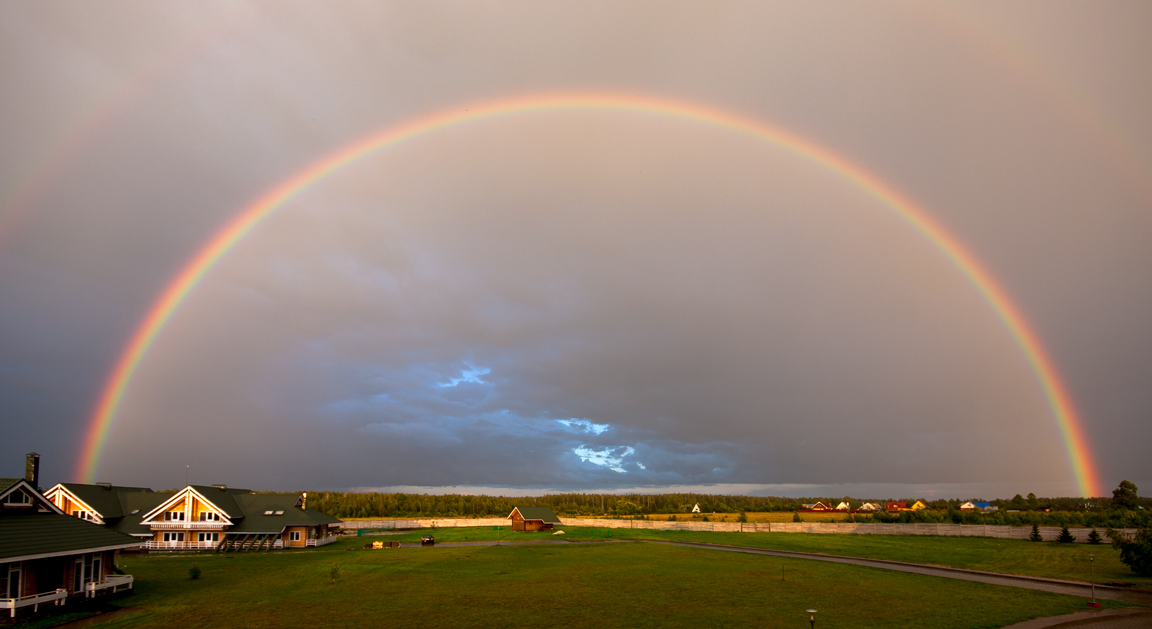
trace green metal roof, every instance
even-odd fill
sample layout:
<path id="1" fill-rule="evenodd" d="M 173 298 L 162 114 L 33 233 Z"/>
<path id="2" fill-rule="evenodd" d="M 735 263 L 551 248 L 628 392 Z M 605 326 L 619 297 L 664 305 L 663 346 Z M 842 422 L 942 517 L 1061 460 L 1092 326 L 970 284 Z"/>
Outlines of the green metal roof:
<path id="1" fill-rule="evenodd" d="M 131 535 L 151 535 L 153 530 L 148 526 L 141 524 L 143 516 L 173 496 L 173 492 L 132 492 L 123 494 L 125 502 L 123 507 L 125 515 L 116 522 L 108 525 L 112 530 Z"/>
<path id="2" fill-rule="evenodd" d="M 546 523 L 563 524 L 549 507 L 517 507 L 513 508 L 521 513 L 519 514 L 526 520 L 541 520 Z"/>
<path id="3" fill-rule="evenodd" d="M 227 530 L 228 533 L 279 533 L 289 526 L 313 526 L 339 523 L 339 520 L 316 510 L 303 510 L 295 506 L 299 500 L 298 494 L 250 494 L 235 496 L 235 501 L 243 510 L 243 519 Z M 283 513 L 276 516 L 277 510 Z M 265 515 L 269 510 L 273 513 Z"/>
<path id="4" fill-rule="evenodd" d="M 12 561 L 21 558 L 47 555 L 78 554 L 99 549 L 125 548 L 139 545 L 141 541 L 72 516 L 53 513 L 30 513 L 0 517 L 0 561 Z"/>
<path id="5" fill-rule="evenodd" d="M 152 489 L 135 487 L 115 486 L 105 486 L 89 484 L 69 483 L 60 483 L 63 487 L 94 510 L 105 521 L 116 518 L 124 517 L 128 512 L 124 511 L 127 493 L 152 493 Z"/>
<path id="6" fill-rule="evenodd" d="M 17 483 L 23 479 L 17 478 L 0 478 L 0 494 L 6 491 Z"/>

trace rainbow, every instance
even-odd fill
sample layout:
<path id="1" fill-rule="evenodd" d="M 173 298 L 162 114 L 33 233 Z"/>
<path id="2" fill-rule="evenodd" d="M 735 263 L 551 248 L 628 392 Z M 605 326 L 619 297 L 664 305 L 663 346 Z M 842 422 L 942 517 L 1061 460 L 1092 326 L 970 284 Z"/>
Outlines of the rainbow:
<path id="1" fill-rule="evenodd" d="M 364 157 L 422 135 L 479 121 L 527 113 L 576 110 L 644 113 L 697 123 L 753 137 L 784 149 L 860 187 L 929 241 L 972 283 L 1007 328 L 1026 359 L 1045 396 L 1063 440 L 1074 478 L 1082 496 L 1100 496 L 1097 472 L 1082 425 L 1053 364 L 1030 325 L 1000 285 L 967 249 L 924 211 L 892 187 L 860 167 L 816 143 L 765 122 L 699 104 L 639 95 L 591 93 L 559 93 L 516 97 L 470 104 L 420 117 L 381 130 L 341 148 L 315 162 L 262 194 L 212 237 L 179 272 L 148 311 L 121 354 L 91 417 L 76 475 L 93 483 L 108 435 L 119 406 L 139 364 L 167 322 L 213 266 L 265 218 L 314 183 Z"/>

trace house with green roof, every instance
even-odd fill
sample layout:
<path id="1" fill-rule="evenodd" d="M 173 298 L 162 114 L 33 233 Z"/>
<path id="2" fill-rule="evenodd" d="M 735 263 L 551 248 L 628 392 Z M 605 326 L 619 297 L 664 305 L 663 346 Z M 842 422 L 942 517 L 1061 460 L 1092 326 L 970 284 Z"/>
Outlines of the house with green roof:
<path id="1" fill-rule="evenodd" d="M 119 571 L 116 566 L 120 551 L 141 547 L 142 541 L 82 519 L 67 515 L 38 491 L 34 478 L 0 478 L 0 613 L 7 611 L 14 619 L 18 614 L 39 611 L 40 606 L 65 604 L 77 598 L 85 598 L 132 589 L 133 577 Z"/>
<path id="2" fill-rule="evenodd" d="M 512 531 L 529 531 L 550 530 L 556 525 L 562 525 L 562 523 L 549 507 L 524 507 L 516 506 L 508 517 L 512 522 Z"/>
<path id="3" fill-rule="evenodd" d="M 319 546 L 336 541 L 340 520 L 318 511 L 306 508 L 306 494 L 258 493 L 248 489 L 232 488 L 222 485 L 190 485 L 179 491 L 155 492 L 148 488 L 117 486 L 106 483 L 87 484 L 61 483 L 48 490 L 45 495 L 63 512 L 121 533 L 141 539 L 146 550 L 265 550 Z"/>
<path id="4" fill-rule="evenodd" d="M 340 520 L 306 507 L 307 494 L 258 493 L 247 489 L 232 488 L 222 485 L 203 486 L 191 485 L 169 495 L 141 516 L 139 526 L 151 531 L 151 538 L 144 547 L 151 550 L 198 550 L 241 551 L 322 546 L 336 541 Z"/>

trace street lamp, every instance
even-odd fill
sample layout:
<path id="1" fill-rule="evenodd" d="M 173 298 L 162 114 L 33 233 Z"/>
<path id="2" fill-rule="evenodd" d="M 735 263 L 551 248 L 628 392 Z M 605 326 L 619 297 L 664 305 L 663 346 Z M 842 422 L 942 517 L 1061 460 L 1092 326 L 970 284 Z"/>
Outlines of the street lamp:
<path id="1" fill-rule="evenodd" d="M 810 614 L 810 627 L 814 628 L 815 622 L 815 615 L 818 611 L 814 609 L 809 609 L 805 611 Z"/>
<path id="2" fill-rule="evenodd" d="M 1088 605 L 1094 608 L 1099 607 L 1099 603 L 1096 600 L 1095 594 L 1094 573 L 1094 555 L 1090 553 L 1090 579 L 1092 594 L 1092 602 Z"/>

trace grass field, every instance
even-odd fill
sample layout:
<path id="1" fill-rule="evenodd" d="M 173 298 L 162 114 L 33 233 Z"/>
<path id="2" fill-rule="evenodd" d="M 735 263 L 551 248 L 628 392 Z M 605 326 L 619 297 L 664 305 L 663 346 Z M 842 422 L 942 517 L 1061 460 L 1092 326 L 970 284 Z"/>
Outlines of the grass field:
<path id="1" fill-rule="evenodd" d="M 964 628 L 999 627 L 1033 617 L 1082 611 L 1084 599 L 1034 591 L 819 562 L 645 544 L 591 544 L 402 549 L 349 552 L 347 548 L 380 538 L 361 537 L 314 550 L 276 553 L 126 556 L 121 565 L 136 577 L 137 593 L 118 602 L 142 609 L 101 627 L 365 627 L 484 627 L 502 624 L 580 627 L 806 627 L 805 608 L 819 609 L 820 626 L 884 627 L 899 626 Z M 436 530 L 438 539 L 497 533 L 491 529 Z M 200 580 L 189 580 L 188 569 L 195 564 L 203 570 Z M 329 570 L 338 562 L 343 576 L 331 584 Z"/>
<path id="2" fill-rule="evenodd" d="M 1094 555 L 1096 582 L 1125 582 L 1152 589 L 1152 579 L 1135 576 L 1119 559 L 1119 552 L 1107 545 L 1066 544 L 973 537 L 809 534 L 795 533 L 734 533 L 613 529 L 594 529 L 583 527 L 566 527 L 563 538 L 575 540 L 592 539 L 635 539 L 678 540 L 884 559 L 1088 582 L 1090 578 L 1089 556 Z M 496 530 L 490 528 L 441 528 L 434 531 L 438 541 L 478 541 L 502 539 L 555 539 L 550 533 L 513 533 L 506 528 Z M 418 541 L 421 533 L 413 532 L 386 538 L 390 540 Z"/>

